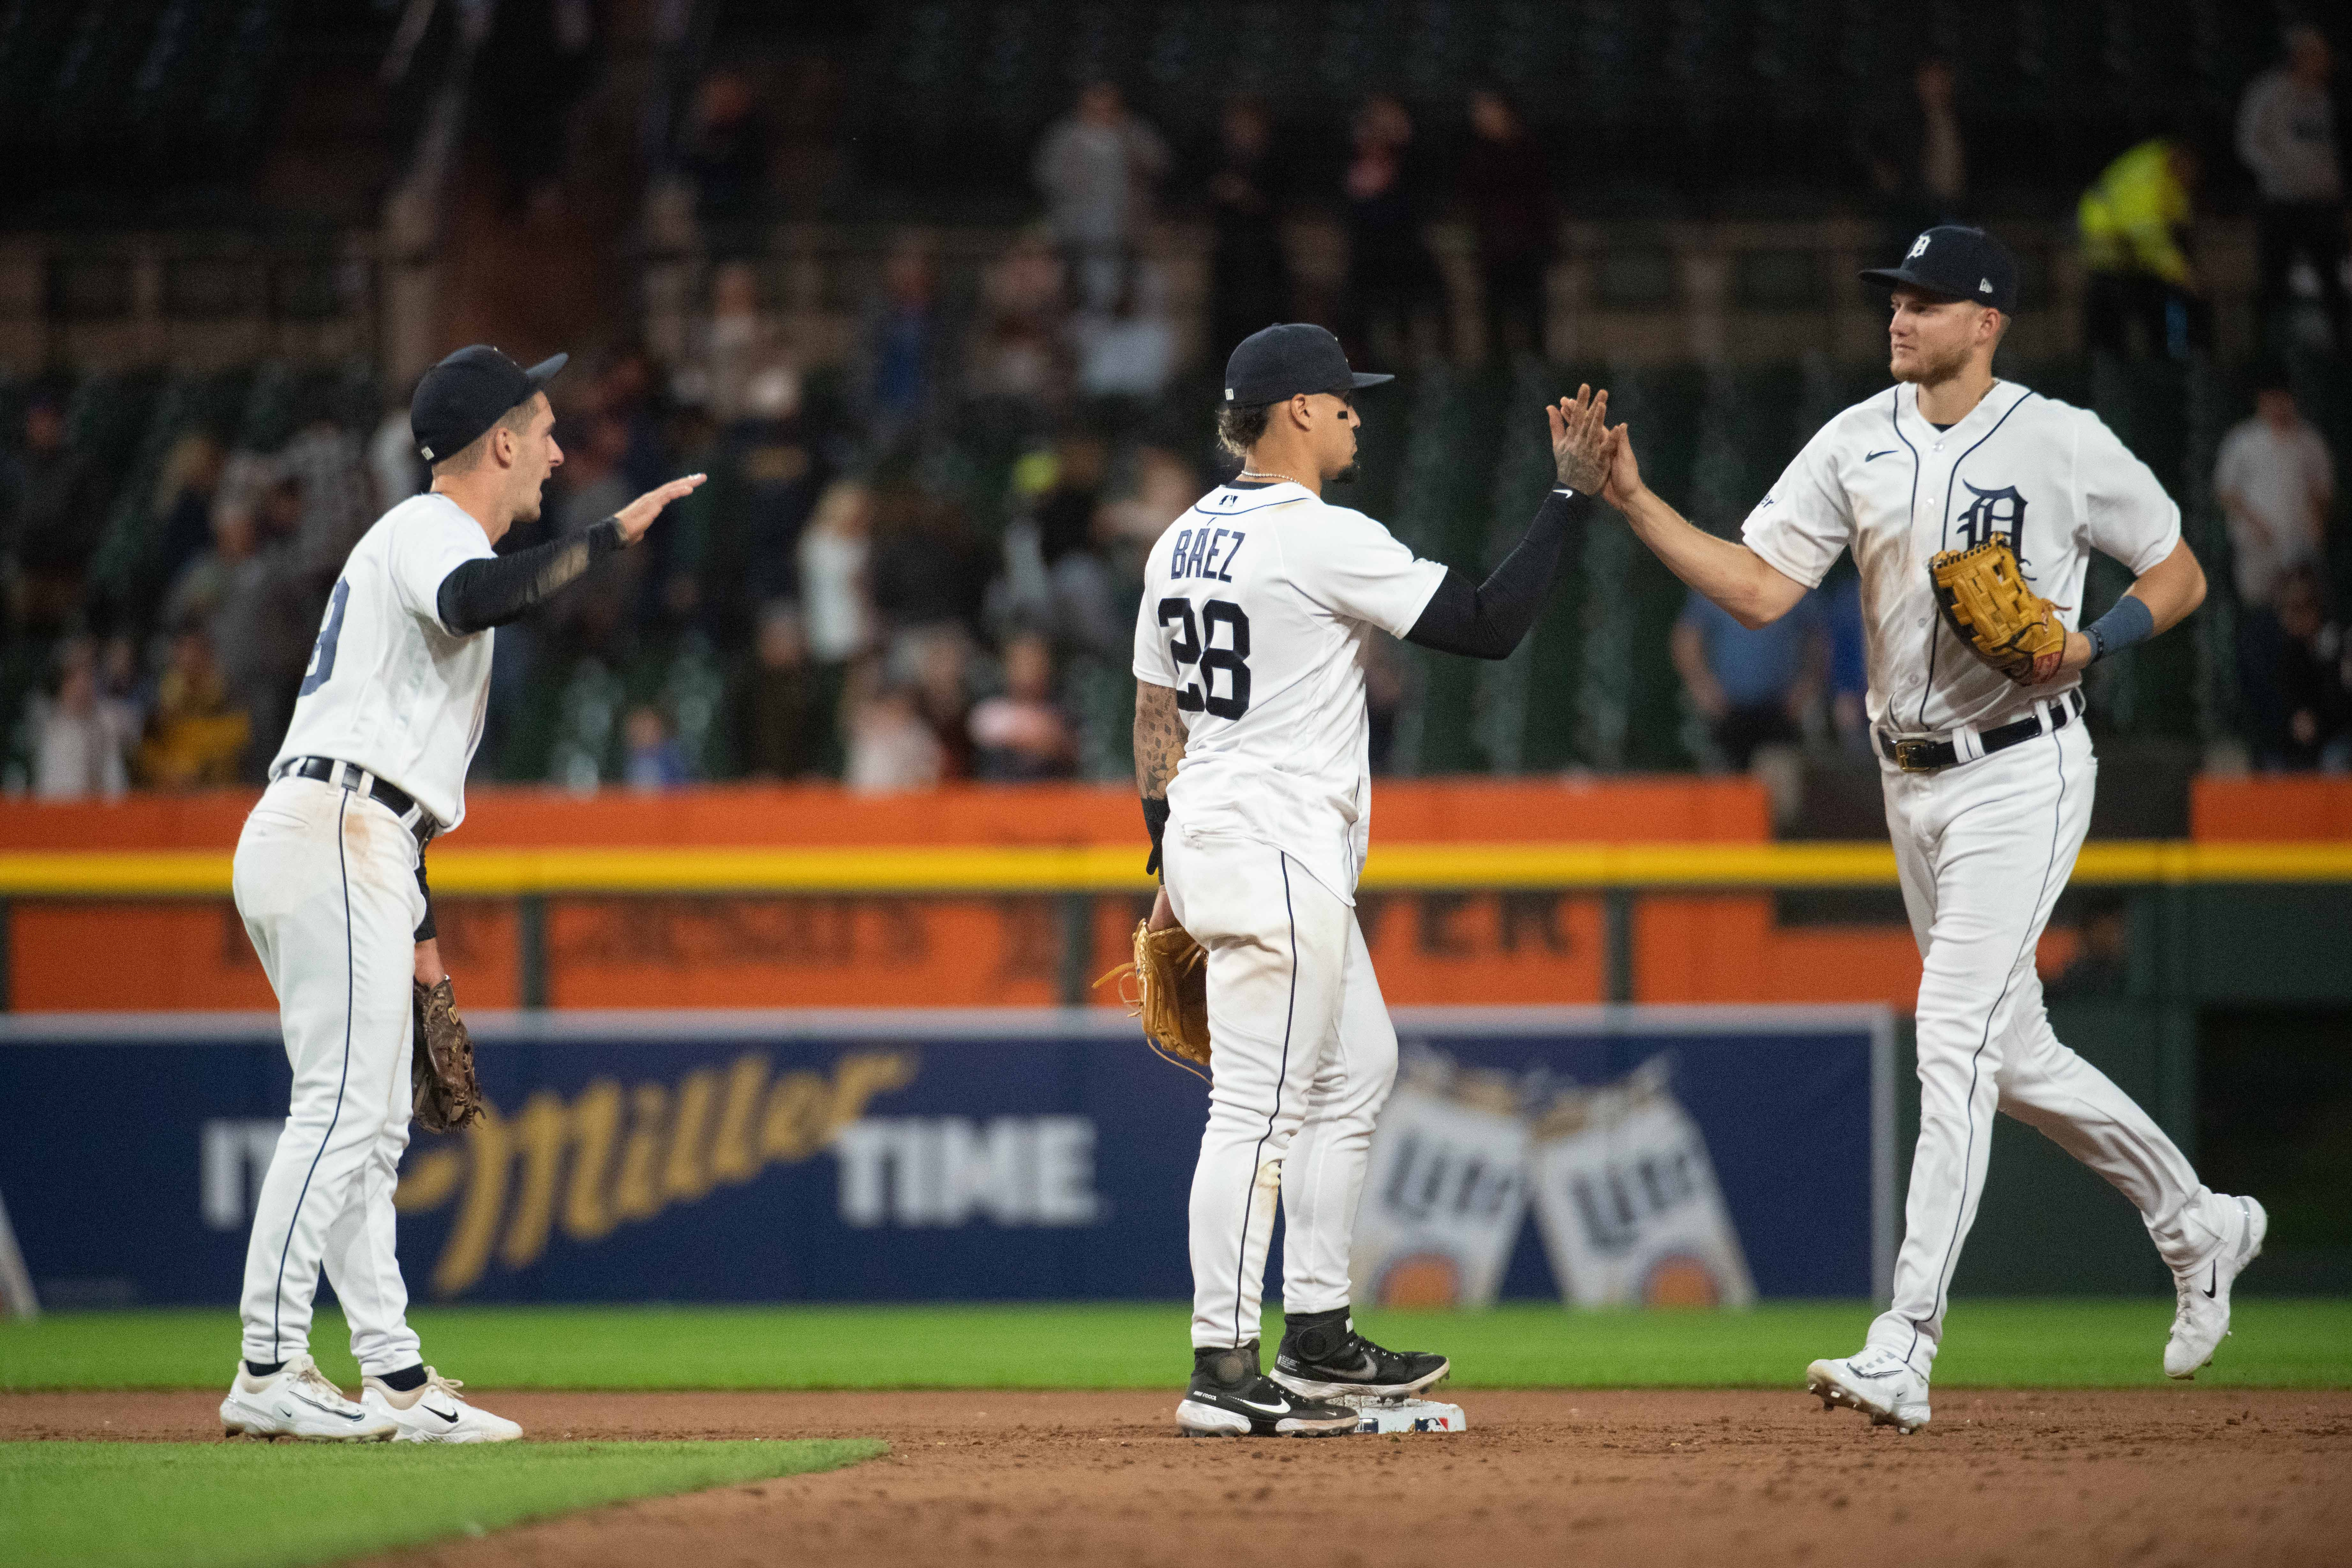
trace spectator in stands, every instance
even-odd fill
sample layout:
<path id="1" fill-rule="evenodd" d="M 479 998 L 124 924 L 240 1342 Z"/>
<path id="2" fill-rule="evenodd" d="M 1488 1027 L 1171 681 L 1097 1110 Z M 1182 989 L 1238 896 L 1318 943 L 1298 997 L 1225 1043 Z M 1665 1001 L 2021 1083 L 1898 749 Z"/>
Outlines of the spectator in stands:
<path id="1" fill-rule="evenodd" d="M 683 139 L 681 163 L 695 184 L 698 216 L 707 245 L 718 255 L 740 255 L 754 248 L 766 190 L 771 146 L 770 132 L 751 79 L 739 70 L 720 69 L 705 78 L 697 89 Z"/>
<path id="2" fill-rule="evenodd" d="M 649 704 L 640 704 L 631 708 L 624 717 L 624 784 L 632 791 L 646 793 L 674 789 L 689 782 L 692 775 L 683 750 L 661 708 Z"/>
<path id="3" fill-rule="evenodd" d="M 371 510 L 373 488 L 360 439 L 323 409 L 306 423 L 276 457 L 278 471 L 298 479 L 302 506 L 295 534 L 295 547 L 302 569 L 326 585 L 334 582 L 352 549 L 379 515 Z"/>
<path id="4" fill-rule="evenodd" d="M 1423 319 L 1444 302 L 1443 282 L 1423 235 L 1424 217 L 1414 173 L 1408 161 L 1415 128 L 1402 100 L 1384 92 L 1367 99 L 1352 121 L 1353 151 L 1343 178 L 1349 243 L 1349 267 L 1343 331 L 1352 358 L 1400 363 L 1412 357 Z"/>
<path id="5" fill-rule="evenodd" d="M 303 510 L 300 479 L 287 474 L 271 482 L 252 502 L 250 551 L 234 563 L 212 624 L 212 640 L 233 705 L 251 718 L 250 742 L 239 773 L 244 783 L 261 783 L 283 733 L 324 612 L 325 592 L 305 571 L 297 545 Z"/>
<path id="6" fill-rule="evenodd" d="M 1245 96 L 1227 103 L 1220 123 L 1219 162 L 1205 186 L 1212 223 L 1210 358 L 1223 356 L 1244 337 L 1269 324 L 1292 319 L 1288 267 L 1279 224 L 1279 206 L 1284 195 L 1277 165 L 1271 157 L 1272 121 L 1262 100 Z"/>
<path id="7" fill-rule="evenodd" d="M 23 449 L 7 478 L 9 492 L 5 498 L 7 553 L 15 569 L 16 619 L 26 631 L 37 637 L 58 637 L 75 622 L 81 605 L 85 572 L 103 523 L 103 478 L 69 445 L 64 407 L 50 396 L 36 396 L 25 413 Z"/>
<path id="8" fill-rule="evenodd" d="M 1166 308 L 1165 269 L 1146 261 L 1129 267 L 1117 300 L 1108 310 L 1081 310 L 1073 316 L 1068 330 L 1073 351 L 1075 388 L 1081 396 L 1095 400 L 1123 400 L 1135 405 L 1159 396 L 1175 368 L 1176 332 Z"/>
<path id="9" fill-rule="evenodd" d="M 976 631 L 992 563 L 988 551 L 972 535 L 962 507 L 906 486 L 877 492 L 871 559 L 866 579 L 869 601 L 886 635 L 952 624 Z"/>
<path id="10" fill-rule="evenodd" d="M 2274 601 L 2284 574 L 2301 565 L 2316 565 L 2325 560 L 2326 526 L 2336 496 L 2333 458 L 2317 431 L 2303 419 L 2284 375 L 2272 369 L 2261 376 L 2256 394 L 2257 413 L 2230 431 L 2220 449 L 2212 484 L 2230 531 L 2239 607 L 2237 652 L 2241 690 L 2250 724 L 2259 737 L 2283 734 L 2285 721 L 2274 679 L 2283 653 Z"/>
<path id="11" fill-rule="evenodd" d="M 842 479 L 826 489 L 801 538 L 798 554 L 805 630 L 810 655 L 821 669 L 839 670 L 871 649 L 875 639 L 875 621 L 867 584 L 874 500 L 872 490 L 862 481 Z"/>
<path id="12" fill-rule="evenodd" d="M 1866 710 L 1867 687 L 1866 646 L 1858 574 L 1849 568 L 1824 584 L 1822 599 L 1828 648 L 1827 669 L 1831 726 L 1841 750 L 1864 758 L 1874 754 Z"/>
<path id="13" fill-rule="evenodd" d="M 1513 102 L 1496 88 L 1482 88 L 1472 94 L 1468 104 L 1471 138 L 1459 172 L 1458 188 L 1468 207 L 1476 244 L 1486 324 L 1486 349 L 1490 359 L 1529 353 L 1538 360 L 1548 358 L 1548 279 L 1557 243 L 1558 215 L 1550 169 L 1541 144 L 1527 128 Z"/>
<path id="14" fill-rule="evenodd" d="M 1692 702 L 1708 724 L 1711 739 L 1733 770 L 1748 771 L 1761 748 L 1776 744 L 1791 745 L 1801 740 L 1804 716 L 1820 692 L 1828 653 L 1818 597 L 1808 595 L 1792 613 L 1761 628 L 1747 628 L 1704 596 L 1694 591 L 1670 636 L 1670 652 Z"/>
<path id="15" fill-rule="evenodd" d="M 33 794 L 40 800 L 117 799 L 129 790 L 127 755 L 137 736 L 137 721 L 128 704 L 108 695 L 101 687 L 96 647 L 87 637 L 75 637 L 60 646 L 55 691 L 34 696 L 28 715 L 33 742 Z"/>
<path id="16" fill-rule="evenodd" d="M 851 403 L 871 448 L 885 453 L 898 449 L 921 432 L 933 414 L 946 376 L 941 362 L 949 337 L 942 321 L 934 249 L 928 237 L 915 230 L 898 237 L 885 260 L 880 289 L 866 307 L 851 374 Z"/>
<path id="17" fill-rule="evenodd" d="M 223 786 L 236 782 L 239 763 L 250 741 L 251 720 L 231 704 L 214 657 L 210 637 L 201 625 L 188 625 L 173 636 L 167 662 L 157 683 L 155 700 L 137 757 L 137 777 L 142 787 L 180 790 Z"/>
<path id="18" fill-rule="evenodd" d="M 931 788 L 943 779 L 944 752 L 933 730 L 921 717 L 912 692 L 904 685 L 892 684 L 853 699 L 846 727 L 848 746 L 845 784 L 852 792 L 868 794 L 892 793 Z"/>
<path id="19" fill-rule="evenodd" d="M 205 553 L 213 543 L 213 507 L 225 464 L 225 453 L 218 440 L 207 431 L 192 431 L 177 439 L 158 473 L 152 505 L 155 531 L 150 586 L 141 611 L 151 611 L 190 563 Z"/>
<path id="20" fill-rule="evenodd" d="M 705 566 L 711 594 L 726 609 L 720 620 L 739 640 L 752 624 L 752 607 L 772 599 L 796 597 L 799 591 L 800 537 L 831 476 L 821 447 L 803 410 L 800 377 L 787 363 L 772 360 L 747 379 L 742 415 L 724 434 L 717 455 L 710 506 L 711 527 Z"/>
<path id="21" fill-rule="evenodd" d="M 975 705 L 969 719 L 969 734 L 974 752 L 974 775 L 982 779 L 1005 781 L 1068 777 L 1076 763 L 1076 741 L 1066 716 L 1054 699 L 1052 652 L 1045 637 L 1031 632 L 1010 638 L 1003 651 L 1005 690 Z"/>
<path id="22" fill-rule="evenodd" d="M 2210 347 L 2210 311 L 2201 283 L 2181 243 L 2191 218 L 2200 162 L 2187 142 L 2159 136 L 2135 146 L 2112 162 L 2079 201 L 2078 226 L 2087 279 L 2084 340 L 2091 350 L 2132 354 L 2132 327 L 2138 324 L 2147 353 L 2180 360 Z"/>
<path id="23" fill-rule="evenodd" d="M 2283 639 L 2275 681 L 2286 725 L 2274 752 L 2263 759 L 2268 765 L 2338 773 L 2352 770 L 2352 640 L 2346 637 L 2343 627 L 2327 617 L 2319 575 L 2309 565 L 2300 565 L 2283 575 L 2275 603 Z"/>
<path id="24" fill-rule="evenodd" d="M 890 647 L 886 675 L 890 684 L 905 688 L 913 699 L 918 715 L 932 732 L 940 750 L 941 777 L 961 778 L 973 776 L 974 746 L 970 726 L 972 700 L 972 643 L 963 626 L 940 621 L 900 632 Z"/>
<path id="25" fill-rule="evenodd" d="M 1956 79 L 1948 60 L 1930 55 L 1916 66 L 1900 104 L 1861 121 L 1864 156 L 1878 201 L 1883 227 L 1882 245 L 1896 250 L 1907 246 L 1917 233 L 1938 225 L 1968 222 L 1966 148 L 1955 106 Z"/>
<path id="26" fill-rule="evenodd" d="M 722 426 L 745 416 L 749 385 L 752 376 L 780 357 L 780 347 L 760 308 L 758 271 L 751 262 L 739 260 L 720 264 L 711 275 L 711 311 L 700 329 L 700 353 L 680 375 L 693 379 L 707 408 Z"/>
<path id="27" fill-rule="evenodd" d="M 1073 113 L 1049 129 L 1035 155 L 1032 176 L 1047 206 L 1047 221 L 1066 257 L 1076 302 L 1082 307 L 1108 310 L 1121 294 L 1138 236 L 1149 215 L 1153 186 L 1171 166 L 1168 149 L 1156 132 L 1129 110 L 1116 84 L 1098 79 L 1082 89 Z"/>
<path id="28" fill-rule="evenodd" d="M 2274 328 L 2292 303 L 2291 271 L 2299 258 L 2314 271 L 2336 353 L 2352 355 L 2352 331 L 2342 273 L 2347 249 L 2347 212 L 2330 86 L 2335 68 L 2330 46 L 2319 28 L 2304 24 L 2287 31 L 2288 61 L 2253 79 L 2242 100 L 2236 128 L 2237 151 L 2257 179 L 2261 200 L 2257 221 L 2261 309 Z"/>
<path id="29" fill-rule="evenodd" d="M 969 391 L 974 397 L 1007 405 L 1013 424 L 1041 424 L 1066 401 L 1070 372 L 1064 330 L 1064 269 L 1047 235 L 1032 230 L 1020 236 L 983 275 L 982 312 L 968 358 Z"/>
<path id="30" fill-rule="evenodd" d="M 804 625 L 797 605 L 778 600 L 763 608 L 750 655 L 738 668 L 730 699 L 730 730 L 738 769 L 748 777 L 786 781 L 837 773 L 839 766 L 832 709 L 811 665 Z"/>

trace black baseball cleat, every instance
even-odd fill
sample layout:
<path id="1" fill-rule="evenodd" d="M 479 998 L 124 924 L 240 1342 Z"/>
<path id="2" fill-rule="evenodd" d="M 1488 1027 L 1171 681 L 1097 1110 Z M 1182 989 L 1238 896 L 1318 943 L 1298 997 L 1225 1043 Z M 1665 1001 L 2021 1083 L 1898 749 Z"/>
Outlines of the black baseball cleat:
<path id="1" fill-rule="evenodd" d="M 1294 1394 L 1317 1400 L 1352 1397 L 1400 1398 L 1420 1393 L 1450 1373 L 1450 1361 L 1435 1353 L 1390 1351 L 1355 1332 L 1348 1308 L 1322 1312 L 1299 1314 L 1288 1319 L 1271 1379 Z"/>
<path id="2" fill-rule="evenodd" d="M 1292 1394 L 1260 1373 L 1256 1341 L 1234 1349 L 1196 1350 L 1194 1372 L 1177 1413 L 1181 1431 L 1192 1436 L 1323 1436 L 1353 1433 L 1362 1418 L 1355 1409 Z"/>

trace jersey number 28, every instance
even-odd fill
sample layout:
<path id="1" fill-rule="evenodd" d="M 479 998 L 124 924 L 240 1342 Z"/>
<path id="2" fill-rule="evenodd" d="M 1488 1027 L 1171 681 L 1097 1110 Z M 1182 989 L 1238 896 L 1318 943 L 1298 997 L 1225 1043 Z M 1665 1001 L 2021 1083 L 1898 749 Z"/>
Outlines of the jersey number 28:
<path id="1" fill-rule="evenodd" d="M 1249 619 L 1240 606 L 1224 600 L 1210 600 L 1202 606 L 1198 623 L 1189 599 L 1171 596 L 1159 602 L 1156 614 L 1160 626 L 1181 623 L 1169 647 L 1179 667 L 1197 666 L 1202 678 L 1199 685 L 1187 681 L 1176 699 L 1180 711 L 1202 711 L 1224 720 L 1238 720 L 1249 708 L 1252 678 L 1246 661 L 1250 649 Z M 1226 647 L 1214 647 L 1221 625 L 1227 631 Z M 1225 691 L 1220 695 L 1217 676 L 1222 671 L 1226 676 Z"/>

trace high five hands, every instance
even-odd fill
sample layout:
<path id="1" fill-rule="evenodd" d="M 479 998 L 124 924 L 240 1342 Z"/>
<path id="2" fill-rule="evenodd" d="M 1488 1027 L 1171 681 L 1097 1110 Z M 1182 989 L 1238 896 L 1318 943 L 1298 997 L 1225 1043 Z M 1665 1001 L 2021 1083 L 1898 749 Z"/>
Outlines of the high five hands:
<path id="1" fill-rule="evenodd" d="M 625 542 L 634 544 L 642 537 L 655 520 L 668 504 L 684 497 L 704 483 L 707 476 L 698 472 L 669 481 L 641 496 L 615 514 Z"/>
<path id="2" fill-rule="evenodd" d="M 1608 394 L 1605 389 L 1596 394 L 1589 385 L 1580 385 L 1577 395 L 1546 407 L 1558 483 L 1582 495 L 1600 496 L 1612 477 L 1621 442 L 1622 426 L 1612 429 L 1607 424 Z"/>

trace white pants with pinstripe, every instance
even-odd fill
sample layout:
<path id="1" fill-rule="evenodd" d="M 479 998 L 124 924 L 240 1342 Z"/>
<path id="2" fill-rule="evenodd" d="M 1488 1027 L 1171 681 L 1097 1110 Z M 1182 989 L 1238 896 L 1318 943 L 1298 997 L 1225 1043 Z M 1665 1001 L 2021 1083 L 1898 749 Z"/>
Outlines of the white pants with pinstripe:
<path id="1" fill-rule="evenodd" d="M 1892 1350 L 1926 1376 L 1939 1345 L 1951 1279 L 1979 1201 L 1996 1110 L 2032 1125 L 2110 1182 L 2137 1206 L 2159 1253 L 2175 1268 L 2194 1267 L 2227 1236 L 2227 1217 L 2179 1148 L 2135 1101 L 2053 1035 L 2035 964 L 2036 944 L 2068 879 L 2089 824 L 2097 763 L 2086 727 L 2078 723 L 1977 761 L 1932 773 L 1885 772 L 1884 795 L 1907 910 L 1924 962 L 1916 1013 L 1921 1118 L 1889 1310 L 1872 1324 L 1869 1344 Z"/>
<path id="2" fill-rule="evenodd" d="M 1258 1338 L 1262 1286 L 1278 1197 L 1284 1224 L 1283 1300 L 1290 1312 L 1327 1310 L 1349 1304 L 1349 1253 L 1375 1122 L 1396 1076 L 1397 1042 L 1353 909 L 1276 847 L 1248 839 L 1192 837 L 1171 826 L 1164 849 L 1168 889 L 1176 919 L 1208 950 L 1207 985 L 1213 1055 L 1210 1108 L 1190 1201 L 1190 1256 L 1196 1289 L 1192 1340 L 1196 1348 L 1229 1348 Z"/>
<path id="3" fill-rule="evenodd" d="M 383 805 L 322 782 L 291 777 L 272 784 L 247 819 L 234 859 L 234 898 L 278 999 L 293 1081 L 289 1114 L 257 1203 L 242 1297 L 244 1358 L 265 1364 L 307 1352 L 314 1291 L 322 1265 L 348 1321 L 353 1354 L 367 1375 L 416 1364 L 419 1341 L 405 1322 L 407 1295 L 395 1256 L 394 1184 L 408 1135 L 414 931 L 424 912 L 415 838 Z"/>

